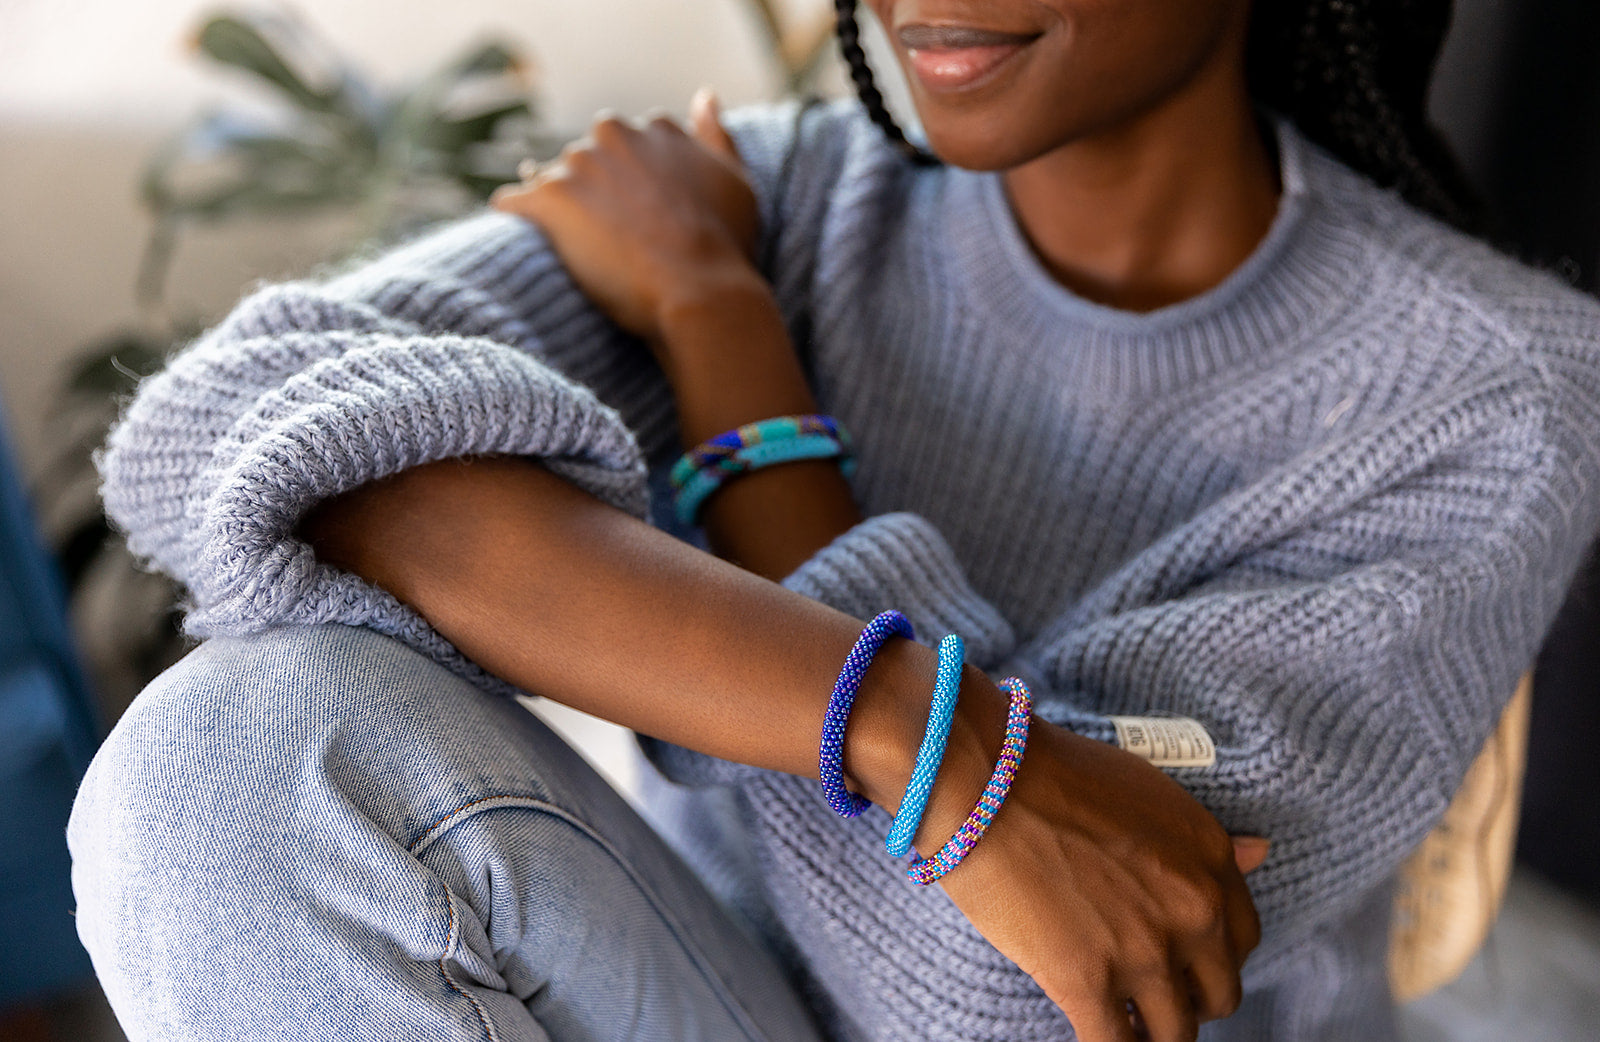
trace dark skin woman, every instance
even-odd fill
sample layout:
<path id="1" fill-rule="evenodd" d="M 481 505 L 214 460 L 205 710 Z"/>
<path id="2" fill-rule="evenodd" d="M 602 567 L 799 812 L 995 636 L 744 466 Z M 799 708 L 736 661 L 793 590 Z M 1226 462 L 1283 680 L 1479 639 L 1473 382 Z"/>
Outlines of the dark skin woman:
<path id="1" fill-rule="evenodd" d="M 327 502 L 304 525 L 320 555 L 396 593 L 474 661 L 515 684 L 643 733 L 723 758 L 816 778 L 817 737 L 833 680 L 862 623 L 777 586 L 776 581 L 862 520 L 836 465 L 813 461 L 760 470 L 710 499 L 703 520 L 717 557 L 708 556 L 589 496 L 529 460 L 492 459 L 427 465 Z M 1232 0 L 870 0 L 908 76 L 917 111 L 938 161 L 1002 174 L 1011 205 L 1036 254 L 1062 286 L 1109 307 L 1150 312 L 1218 286 L 1263 240 L 1277 209 L 1276 161 L 1258 120 L 1257 100 L 1323 112 L 1324 79 L 1252 73 L 1248 44 L 1273 34 L 1299 40 L 1303 26 Z M 1241 1002 L 1240 969 L 1261 935 L 1243 875 L 1266 857 L 1266 839 L 1229 836 L 1200 804 L 1160 771 L 1131 755 L 1037 720 L 1015 788 L 987 837 L 941 885 L 977 928 L 1044 988 L 1087 1042 L 1195 1039 L 1198 1023 L 1228 1016 Z M 771 290 L 752 259 L 759 228 L 755 201 L 710 95 L 700 95 L 687 129 L 664 117 L 639 125 L 608 117 L 559 158 L 497 194 L 494 205 L 538 224 L 588 297 L 652 349 L 674 393 L 684 445 L 765 417 L 817 411 Z M 851 788 L 893 812 L 906 784 L 923 729 L 935 651 L 904 640 L 889 644 L 868 675 L 851 722 L 845 768 Z M 1008 700 L 984 673 L 967 667 L 948 753 L 915 845 L 932 851 L 961 823 L 987 779 L 999 748 Z M 1454 197 L 1413 153 L 1383 141 L 1382 128 L 1401 126 L 1390 112 L 1366 120 L 1367 140 L 1346 134 L 1345 159 L 1365 147 L 1392 169 L 1365 168 L 1442 213 Z M 1326 47 L 1342 48 L 1338 14 L 1307 4 Z M 877 120 L 893 129 L 856 49 L 856 79 Z M 854 4 L 840 3 L 847 54 L 855 47 Z M 735 658 L 721 636 L 736 628 L 745 635 Z M 552 618 L 539 606 L 558 597 L 567 609 Z"/>

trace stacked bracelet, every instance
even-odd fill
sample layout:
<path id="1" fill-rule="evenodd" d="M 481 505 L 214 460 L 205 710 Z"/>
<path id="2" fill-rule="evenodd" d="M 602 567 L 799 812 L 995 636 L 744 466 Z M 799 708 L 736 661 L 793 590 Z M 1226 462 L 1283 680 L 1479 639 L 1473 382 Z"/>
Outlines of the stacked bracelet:
<path id="1" fill-rule="evenodd" d="M 983 836 L 1009 793 L 1025 751 L 1032 709 L 1031 695 L 1023 680 L 1013 677 L 1001 682 L 1001 689 L 1009 691 L 1011 697 L 1005 737 L 1000 756 L 990 780 L 977 806 L 964 824 L 936 854 L 929 858 L 916 860 L 907 869 L 908 878 L 917 885 L 930 885 L 959 865 Z"/>
<path id="2" fill-rule="evenodd" d="M 885 611 L 871 620 L 848 655 L 827 706 L 819 751 L 819 774 L 824 795 L 830 807 L 842 817 L 857 817 L 871 805 L 870 801 L 847 790 L 843 776 L 843 744 L 848 718 L 861 682 L 872 660 L 889 636 L 897 634 L 914 640 L 912 624 L 898 611 Z"/>
<path id="3" fill-rule="evenodd" d="M 854 459 L 849 437 L 832 417 L 817 415 L 801 415 L 764 420 L 720 434 L 685 453 L 673 467 L 670 477 L 678 519 L 685 524 L 696 524 L 702 504 L 724 484 L 743 473 L 780 463 L 809 459 L 838 458 L 847 477 L 853 470 Z"/>
<path id="4" fill-rule="evenodd" d="M 696 471 L 715 464 L 732 456 L 740 449 L 754 445 L 802 435 L 822 434 L 848 443 L 848 437 L 841 432 L 836 420 L 828 416 L 812 414 L 780 417 L 745 425 L 714 437 L 687 452 L 676 463 L 670 476 L 674 486 L 680 486 Z"/>
<path id="5" fill-rule="evenodd" d="M 945 752 L 959 690 L 965 643 L 959 635 L 949 634 L 939 644 L 938 675 L 925 732 L 912 775 L 885 843 L 886 852 L 893 857 L 901 857 L 908 853 L 922 818 Z"/>

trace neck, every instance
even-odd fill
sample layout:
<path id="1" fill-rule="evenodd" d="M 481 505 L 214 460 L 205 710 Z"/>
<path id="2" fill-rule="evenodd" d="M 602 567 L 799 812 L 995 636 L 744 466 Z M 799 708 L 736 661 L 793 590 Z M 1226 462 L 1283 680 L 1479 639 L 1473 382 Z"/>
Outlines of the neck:
<path id="1" fill-rule="evenodd" d="M 1083 136 L 1005 174 L 1005 184 L 1017 219 L 1041 261 L 1059 282 L 1086 299 L 1130 311 L 1149 311 L 1188 299 L 1216 286 L 1249 257 L 1267 233 L 1277 210 L 1277 171 L 1256 120 L 1241 75 L 1221 67 L 1216 73 L 1200 73 L 1188 88 L 1162 106 L 1109 129 Z"/>

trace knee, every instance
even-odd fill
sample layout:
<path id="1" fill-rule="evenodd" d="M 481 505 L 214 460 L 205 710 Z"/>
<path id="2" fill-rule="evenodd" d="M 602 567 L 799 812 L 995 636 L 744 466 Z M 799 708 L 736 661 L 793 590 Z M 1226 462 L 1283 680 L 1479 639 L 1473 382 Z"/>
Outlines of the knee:
<path id="1" fill-rule="evenodd" d="M 574 752 L 514 701 L 482 691 L 398 642 L 374 632 L 339 625 L 282 629 L 246 638 L 217 638 L 202 645 L 143 692 L 104 743 L 82 783 L 69 828 L 80 906 L 124 888 L 133 865 L 166 887 L 211 885 L 245 863 L 270 874 L 297 860 L 316 862 L 316 846 L 354 836 L 410 851 L 431 830 L 474 801 L 511 796 L 546 802 L 581 820 L 607 816 L 613 797 Z"/>
<path id="2" fill-rule="evenodd" d="M 131 1037 L 241 1038 L 324 1037 L 479 1037 L 492 1017 L 502 1038 L 535 1037 L 525 1009 L 507 992 L 470 911 L 410 849 L 412 839 L 473 792 L 481 773 L 469 753 L 477 735 L 523 711 L 512 703 L 482 694 L 394 642 L 368 631 L 319 626 L 207 643 L 143 692 L 102 748 L 84 781 L 69 828 L 79 929 L 113 1007 Z"/>
<path id="3" fill-rule="evenodd" d="M 413 958 L 438 959 L 451 933 L 447 891 L 409 852 L 416 838 L 464 802 L 480 797 L 512 767 L 495 763 L 496 750 L 516 745 L 517 716 L 532 718 L 515 703 L 481 692 L 381 634 L 341 627 L 311 627 L 207 642 L 157 680 L 137 699 L 99 751 L 80 789 L 68 829 L 79 932 L 119 1013 L 169 1010 L 164 995 L 259 950 L 318 950 L 349 960 L 351 950 L 392 950 Z"/>
<path id="4" fill-rule="evenodd" d="M 552 740 L 525 710 L 507 698 L 488 694 L 398 642 L 372 631 L 342 626 L 290 627 L 248 637 L 209 640 L 152 683 L 132 705 L 102 747 L 86 775 L 75 809 L 72 839 L 81 856 L 109 844 L 178 845 L 186 851 L 224 846 L 244 833 L 259 839 L 291 840 L 324 823 L 355 817 L 368 819 L 403 845 L 468 795 L 500 794 L 507 786 L 542 798 L 554 772 L 546 762 Z"/>

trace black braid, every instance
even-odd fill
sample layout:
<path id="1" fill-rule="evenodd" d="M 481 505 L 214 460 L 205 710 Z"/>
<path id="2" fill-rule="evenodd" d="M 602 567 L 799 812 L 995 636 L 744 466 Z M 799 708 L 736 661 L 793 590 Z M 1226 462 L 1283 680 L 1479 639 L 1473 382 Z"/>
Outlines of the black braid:
<path id="1" fill-rule="evenodd" d="M 1426 109 L 1428 86 L 1451 20 L 1453 0 L 1256 0 L 1252 14 L 1248 57 L 1251 94 L 1259 103 L 1290 118 L 1307 136 L 1383 186 L 1395 188 L 1414 205 L 1468 231 L 1482 232 L 1485 213 L 1445 142 L 1429 122 Z"/>
<path id="2" fill-rule="evenodd" d="M 883 96 L 876 84 L 875 78 L 860 40 L 860 32 L 856 17 L 857 0 L 836 0 L 837 22 L 837 34 L 842 54 L 848 67 L 858 95 L 870 118 L 879 127 L 894 146 L 913 162 L 920 165 L 933 165 L 939 162 L 937 158 L 909 141 L 888 110 Z"/>
<path id="3" fill-rule="evenodd" d="M 1252 97 L 1291 119 L 1307 136 L 1383 186 L 1396 188 L 1409 202 L 1465 230 L 1483 231 L 1483 210 L 1444 141 L 1432 127 L 1426 115 L 1427 87 L 1450 21 L 1453 0 L 1254 0 L 1247 59 Z M 895 147 L 918 163 L 938 163 L 933 156 L 909 142 L 887 109 L 860 42 L 856 0 L 836 0 L 840 48 L 865 109 Z"/>

